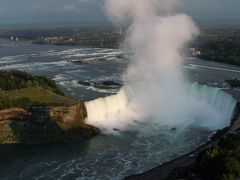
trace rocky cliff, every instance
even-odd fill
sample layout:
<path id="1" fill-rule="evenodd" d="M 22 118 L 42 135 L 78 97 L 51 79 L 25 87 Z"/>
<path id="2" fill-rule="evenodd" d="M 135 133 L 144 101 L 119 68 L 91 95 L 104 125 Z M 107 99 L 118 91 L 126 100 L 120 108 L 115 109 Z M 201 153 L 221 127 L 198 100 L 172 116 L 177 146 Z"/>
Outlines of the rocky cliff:
<path id="1" fill-rule="evenodd" d="M 14 108 L 0 111 L 0 143 L 5 144 L 12 143 L 35 144 L 44 144 L 56 142 L 63 142 L 67 143 L 72 140 L 77 139 L 88 138 L 93 136 L 99 133 L 98 129 L 90 125 L 85 124 L 84 121 L 87 115 L 85 107 L 83 103 L 80 102 L 68 107 L 60 107 L 38 106 L 31 106 L 26 110 L 19 108 Z"/>

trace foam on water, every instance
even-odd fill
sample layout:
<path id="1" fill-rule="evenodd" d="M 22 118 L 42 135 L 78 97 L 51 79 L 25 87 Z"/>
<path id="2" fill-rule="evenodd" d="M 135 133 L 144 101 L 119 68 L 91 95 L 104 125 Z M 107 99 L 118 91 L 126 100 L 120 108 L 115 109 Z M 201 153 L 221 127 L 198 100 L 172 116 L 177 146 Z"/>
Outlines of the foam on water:
<path id="1" fill-rule="evenodd" d="M 218 88 L 211 87 L 206 85 L 201 85 L 197 83 L 193 83 L 195 84 L 192 84 L 189 92 L 189 98 L 193 99 L 197 102 L 196 104 L 198 109 L 195 110 L 195 114 L 199 117 L 203 119 L 200 120 L 201 125 L 213 129 L 220 129 L 230 125 L 231 121 L 236 105 L 237 101 L 229 94 Z"/>
<path id="2" fill-rule="evenodd" d="M 70 149 L 69 153 L 64 152 L 62 153 L 56 153 L 54 149 L 50 151 L 55 155 L 47 159 L 41 158 L 40 162 L 36 161 L 30 162 L 25 161 L 20 175 L 22 179 L 30 179 L 33 177 L 36 179 L 49 179 L 53 177 L 59 179 L 63 178 L 70 179 L 86 179 L 93 180 L 100 179 L 98 180 L 113 179 L 119 180 L 128 175 L 142 172 L 157 166 L 161 163 L 179 156 L 189 151 L 204 142 L 207 132 L 200 129 L 183 129 L 179 128 L 174 132 L 170 131 L 169 127 L 161 127 L 154 125 L 149 126 L 149 124 L 139 124 L 139 128 L 151 129 L 154 133 L 145 134 L 145 132 L 139 133 L 140 134 L 125 132 L 117 136 L 109 135 L 100 135 L 89 140 L 88 143 L 77 146 L 76 144 L 68 146 L 66 149 Z"/>
<path id="3" fill-rule="evenodd" d="M 102 124 L 103 121 L 112 123 L 111 122 L 111 119 L 113 119 L 117 116 L 116 115 L 120 113 L 127 107 L 128 103 L 128 98 L 124 90 L 125 89 L 121 89 L 118 94 L 103 98 L 99 98 L 95 100 L 88 102 L 85 103 L 87 110 L 88 116 L 87 121 L 88 123 L 97 125 L 97 126 L 102 128 L 106 128 L 106 123 Z"/>
<path id="4" fill-rule="evenodd" d="M 175 126 L 184 123 L 188 125 L 194 124 L 197 126 L 207 128 L 213 130 L 220 129 L 229 125 L 236 105 L 236 100 L 230 95 L 219 89 L 195 83 L 185 89 L 188 91 L 188 95 L 187 99 L 183 101 L 184 105 L 189 108 L 189 114 L 186 115 L 184 120 L 173 120 L 170 122 L 164 121 L 161 116 L 155 117 L 147 116 L 143 113 L 138 111 L 140 110 L 132 104 L 130 99 L 132 93 L 130 88 L 125 87 L 120 90 L 118 94 L 103 98 L 99 98 L 95 100 L 85 103 L 87 110 L 88 116 L 86 120 L 88 124 L 92 124 L 104 130 L 110 131 L 115 128 L 120 128 L 118 129 L 124 130 L 128 129 L 133 123 L 137 121 L 144 122 L 148 119 L 154 118 L 156 122 L 162 125 L 168 125 Z M 159 112 L 161 109 L 159 106 Z M 181 110 L 181 107 L 178 108 Z M 170 101 L 174 101 L 173 99 Z"/>
<path id="5" fill-rule="evenodd" d="M 93 86 L 90 86 L 85 89 L 93 91 L 97 92 L 102 93 L 114 94 L 117 93 L 118 90 L 114 89 L 105 89 L 97 88 Z"/>
<path id="6" fill-rule="evenodd" d="M 17 63 L 16 62 L 24 61 L 23 60 L 28 56 L 26 55 L 18 55 L 16 56 L 8 56 L 0 58 L 0 64 Z"/>
<path id="7" fill-rule="evenodd" d="M 64 81 L 68 80 L 70 77 L 68 75 L 64 74 L 59 74 L 55 75 L 53 79 L 51 79 L 58 83 Z"/>
<path id="8" fill-rule="evenodd" d="M 193 64 L 189 64 L 189 66 L 200 68 L 213 69 L 213 70 L 226 71 L 238 73 L 240 73 L 240 70 L 231 69 L 218 67 L 209 66 L 201 65 Z"/>

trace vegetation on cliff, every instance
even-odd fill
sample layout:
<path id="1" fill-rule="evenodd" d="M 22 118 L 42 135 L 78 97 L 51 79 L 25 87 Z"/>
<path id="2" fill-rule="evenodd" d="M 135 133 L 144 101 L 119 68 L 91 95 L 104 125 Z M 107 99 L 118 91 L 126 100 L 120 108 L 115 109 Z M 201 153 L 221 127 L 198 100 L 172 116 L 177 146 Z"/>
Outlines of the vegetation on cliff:
<path id="1" fill-rule="evenodd" d="M 205 59 L 210 60 L 227 63 L 236 65 L 240 65 L 240 28 L 238 27 L 233 27 L 227 26 L 225 27 L 202 27 L 201 30 L 201 34 L 195 42 L 193 46 L 197 48 L 197 49 L 201 51 L 201 55 L 198 57 Z"/>
<path id="2" fill-rule="evenodd" d="M 39 86 L 46 89 L 50 90 L 56 93 L 56 94 L 63 95 L 63 93 L 59 90 L 54 81 L 50 80 L 47 78 L 43 76 L 33 76 L 26 72 L 15 70 L 11 70 L 13 71 L 0 71 L 0 89 L 3 90 L 13 90 L 26 88 L 30 87 Z"/>
<path id="3" fill-rule="evenodd" d="M 239 88 L 240 86 L 240 80 L 239 80 L 235 78 L 235 79 L 226 80 L 227 83 L 233 88 Z"/>
<path id="4" fill-rule="evenodd" d="M 59 142 L 65 142 L 74 139 L 88 138 L 99 133 L 98 129 L 90 125 L 85 124 L 84 120 L 88 116 L 83 102 L 79 102 L 69 97 L 63 95 L 63 94 L 57 87 L 54 81 L 52 81 L 44 77 L 37 76 L 33 76 L 25 72 L 17 71 L 0 71 L 0 144 L 16 143 L 31 144 L 37 144 Z"/>
<path id="5" fill-rule="evenodd" d="M 58 88 L 54 81 L 49 80 L 45 77 L 39 76 L 33 76 L 25 72 L 15 70 L 13 71 L 0 71 L 0 109 L 5 109 L 15 107 L 26 108 L 32 105 L 54 105 L 67 106 L 72 104 L 77 102 L 71 98 L 65 96 Z"/>
<path id="6" fill-rule="evenodd" d="M 83 103 L 79 102 L 80 103 L 67 107 L 59 107 L 37 106 L 33 106 L 26 110 L 19 108 L 14 108 L 0 111 L 0 143 L 3 144 L 15 143 L 32 144 L 46 144 L 56 142 L 68 142 L 75 139 L 89 138 L 99 133 L 98 129 L 90 125 L 85 124 L 84 120 L 86 117 L 86 111 Z"/>
<path id="7" fill-rule="evenodd" d="M 197 166 L 199 171 L 204 178 L 213 180 L 216 179 L 220 179 L 224 180 L 235 179 L 240 176 L 240 135 L 238 134 L 231 134 L 226 137 L 223 138 L 219 141 L 218 146 L 207 150 L 201 153 L 197 159 Z"/>

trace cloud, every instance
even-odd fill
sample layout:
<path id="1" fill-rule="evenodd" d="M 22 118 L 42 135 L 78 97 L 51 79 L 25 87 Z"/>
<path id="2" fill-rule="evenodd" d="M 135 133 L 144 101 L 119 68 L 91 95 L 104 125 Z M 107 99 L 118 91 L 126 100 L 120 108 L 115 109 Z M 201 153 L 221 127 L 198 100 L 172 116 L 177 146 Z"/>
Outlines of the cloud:
<path id="1" fill-rule="evenodd" d="M 80 9 L 78 8 L 77 7 L 74 3 L 69 3 L 71 4 L 62 4 L 54 7 L 52 6 L 46 6 L 38 4 L 34 4 L 31 8 L 32 10 L 37 11 L 58 12 L 68 12 L 66 13 L 72 12 L 70 13 L 80 12 Z"/>
<path id="2" fill-rule="evenodd" d="M 77 2 L 82 3 L 84 3 L 92 1 L 93 0 L 77 0 Z"/>
<path id="3" fill-rule="evenodd" d="M 74 4 L 64 4 L 62 9 L 59 10 L 63 10 L 65 12 L 79 12 L 79 9 L 77 8 L 76 7 Z"/>
<path id="4" fill-rule="evenodd" d="M 5 8 L 1 7 L 0 8 L 0 15 L 3 15 L 7 13 L 5 12 L 7 12 Z"/>
<path id="5" fill-rule="evenodd" d="M 95 1 L 93 0 L 77 0 L 78 3 L 89 3 Z"/>
<path id="6" fill-rule="evenodd" d="M 84 4 L 91 4 L 102 5 L 104 1 L 105 0 L 76 0 L 77 3 Z"/>
<path id="7" fill-rule="evenodd" d="M 32 5 L 31 9 L 33 10 L 42 11 L 48 11 L 52 9 L 50 8 L 49 7 L 37 4 L 33 4 L 35 5 Z"/>

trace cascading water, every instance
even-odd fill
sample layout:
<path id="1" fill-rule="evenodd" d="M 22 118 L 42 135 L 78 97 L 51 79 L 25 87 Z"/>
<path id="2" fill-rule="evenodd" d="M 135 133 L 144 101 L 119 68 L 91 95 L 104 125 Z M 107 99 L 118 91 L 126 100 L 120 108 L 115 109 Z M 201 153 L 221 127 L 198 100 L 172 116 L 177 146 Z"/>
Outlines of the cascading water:
<path id="1" fill-rule="evenodd" d="M 184 14 L 174 12 L 175 8 L 178 4 L 180 0 L 105 0 L 105 9 L 110 19 L 117 23 L 126 22 L 130 25 L 126 32 L 126 36 L 123 44 L 123 48 L 128 49 L 132 52 L 129 58 L 129 64 L 121 79 L 125 86 L 120 90 L 118 94 L 105 98 L 101 98 L 85 103 L 88 115 L 86 122 L 100 128 L 102 131 L 110 134 L 102 136 L 115 139 L 103 148 L 106 153 L 99 162 L 105 161 L 105 159 L 112 151 L 114 162 L 119 162 L 118 159 L 124 160 L 117 169 L 124 167 L 122 174 L 131 174 L 134 172 L 126 172 L 131 169 L 145 170 L 156 166 L 158 162 L 163 162 L 177 157 L 195 148 L 207 140 L 208 135 L 214 130 L 220 129 L 230 124 L 230 123 L 236 103 L 232 96 L 218 89 L 202 85 L 196 84 L 189 85 L 183 70 L 183 51 L 191 40 L 199 34 L 198 28 L 190 17 Z M 111 134 L 117 130 L 122 131 L 117 133 L 118 137 Z M 150 164 L 154 162 L 155 160 L 156 164 Z M 142 165 L 145 167 L 138 167 Z"/>
<path id="2" fill-rule="evenodd" d="M 181 120 L 183 121 L 172 120 L 178 124 L 184 123 L 189 124 L 196 124 L 212 130 L 220 129 L 229 125 L 236 105 L 236 100 L 229 94 L 221 90 L 221 89 L 199 84 L 195 83 L 187 87 L 187 96 L 184 102 L 184 106 L 189 107 L 189 114 L 185 117 L 188 117 L 188 121 Z M 135 111 L 133 110 L 138 109 L 129 100 L 132 93 L 129 88 L 123 87 L 118 94 L 109 97 L 101 98 L 85 103 L 88 115 L 87 120 L 86 118 L 87 123 L 92 124 L 104 130 L 110 131 L 114 128 L 124 130 L 128 129 L 134 122 L 140 122 L 144 121 L 148 118 L 151 118 L 151 115 L 148 117 L 143 114 L 137 110 Z M 163 125 L 169 125 L 163 123 L 160 115 L 159 117 L 155 117 L 155 121 Z M 161 111 L 161 107 L 159 107 L 159 111 Z M 176 124 L 172 123 L 171 125 L 173 126 Z"/>
<path id="3" fill-rule="evenodd" d="M 95 125 L 98 127 L 102 128 L 106 128 L 107 123 L 111 123 L 110 119 L 115 119 L 117 115 L 119 115 L 121 111 L 122 111 L 127 108 L 128 100 L 127 96 L 125 93 L 124 89 L 121 89 L 118 93 L 118 94 L 103 98 L 99 98 L 89 102 L 86 102 L 85 104 L 87 111 L 88 116 L 87 119 L 87 123 Z"/>
<path id="4" fill-rule="evenodd" d="M 237 101 L 229 94 L 218 88 L 211 87 L 206 85 L 201 85 L 197 83 L 195 83 L 191 85 L 191 87 L 189 95 L 190 98 L 197 98 L 200 102 L 209 104 L 210 105 L 216 109 L 217 111 L 222 112 L 224 119 L 226 119 L 227 123 L 229 123 L 229 121 L 232 118 Z"/>
<path id="5" fill-rule="evenodd" d="M 197 83 L 195 83 L 191 85 L 189 93 L 189 98 L 195 100 L 195 110 L 193 110 L 193 117 L 197 118 L 198 122 L 197 123 L 207 128 L 214 130 L 220 129 L 230 125 L 236 105 L 237 101 L 229 94 L 218 88 L 211 87 L 206 85 L 201 85 Z"/>

